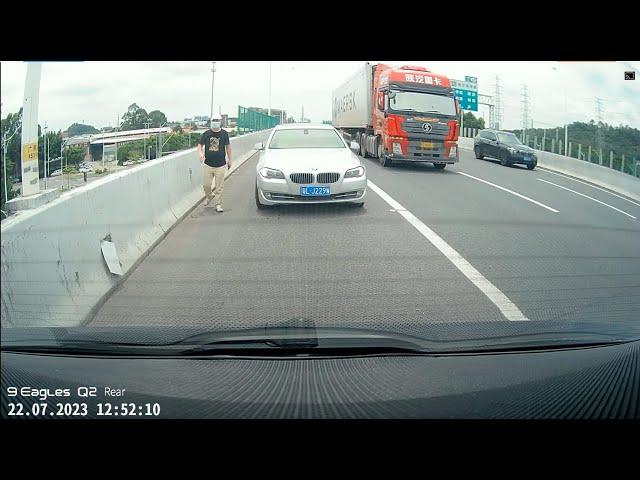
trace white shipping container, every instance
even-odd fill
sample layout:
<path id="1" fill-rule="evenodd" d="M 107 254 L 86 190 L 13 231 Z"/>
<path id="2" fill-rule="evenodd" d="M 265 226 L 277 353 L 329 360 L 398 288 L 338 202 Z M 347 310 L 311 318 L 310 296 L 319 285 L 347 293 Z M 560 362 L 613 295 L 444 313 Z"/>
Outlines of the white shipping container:
<path id="1" fill-rule="evenodd" d="M 372 101 L 372 66 L 367 61 L 360 69 L 345 82 L 334 90 L 332 96 L 332 123 L 335 128 L 365 128 L 370 126 Z"/>

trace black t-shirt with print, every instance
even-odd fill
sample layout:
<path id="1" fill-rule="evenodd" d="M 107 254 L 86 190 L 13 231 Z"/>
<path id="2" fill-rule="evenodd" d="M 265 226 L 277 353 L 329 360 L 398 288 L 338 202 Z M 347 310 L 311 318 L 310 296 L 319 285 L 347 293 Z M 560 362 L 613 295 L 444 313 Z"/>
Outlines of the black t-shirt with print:
<path id="1" fill-rule="evenodd" d="M 230 142 L 228 133 L 222 129 L 217 132 L 210 129 L 203 133 L 198 143 L 203 146 L 205 157 L 205 164 L 211 167 L 220 167 L 226 165 L 226 152 L 225 148 Z"/>

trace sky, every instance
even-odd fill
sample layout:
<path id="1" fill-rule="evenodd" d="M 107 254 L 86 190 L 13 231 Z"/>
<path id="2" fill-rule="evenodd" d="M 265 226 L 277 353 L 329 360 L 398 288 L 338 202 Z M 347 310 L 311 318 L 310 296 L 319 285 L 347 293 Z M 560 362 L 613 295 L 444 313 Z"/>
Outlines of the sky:
<path id="1" fill-rule="evenodd" d="M 596 96 L 602 99 L 603 121 L 615 125 L 628 125 L 640 129 L 640 61 L 612 62 L 462 62 L 382 60 L 381 62 L 396 65 L 417 65 L 462 81 L 466 75 L 478 77 L 479 94 L 495 95 L 496 75 L 500 81 L 503 116 L 502 129 L 521 129 L 523 112 L 523 85 L 527 85 L 529 97 L 529 115 L 535 128 L 547 128 L 564 125 L 565 120 L 586 122 L 596 118 Z M 47 62 L 43 65 L 40 89 L 39 123 L 53 130 L 64 130 L 74 122 L 90 124 L 96 127 L 115 126 L 118 119 L 133 102 L 149 111 L 159 109 L 173 122 L 199 115 L 209 115 L 211 98 L 211 62 Z M 363 62 L 271 62 L 271 108 L 286 109 L 288 116 L 300 119 L 304 107 L 304 117 L 316 122 L 331 119 L 331 91 L 362 66 Z M 214 86 L 214 109 L 235 117 L 238 105 L 268 108 L 269 99 L 269 62 L 226 62 L 216 62 Z M 2 62 L 1 67 L 1 84 L 2 118 L 19 110 L 23 102 L 26 62 Z M 624 81 L 624 71 L 634 70 L 639 78 L 634 81 Z M 488 121 L 488 107 L 481 105 L 478 113 Z"/>

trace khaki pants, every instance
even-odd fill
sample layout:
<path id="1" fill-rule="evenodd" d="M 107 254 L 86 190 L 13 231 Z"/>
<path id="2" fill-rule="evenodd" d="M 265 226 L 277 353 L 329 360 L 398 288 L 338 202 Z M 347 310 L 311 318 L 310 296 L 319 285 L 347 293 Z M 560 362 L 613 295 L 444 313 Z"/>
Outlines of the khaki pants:
<path id="1" fill-rule="evenodd" d="M 208 199 L 212 198 L 214 206 L 222 205 L 222 198 L 224 183 L 225 173 L 227 169 L 227 164 L 220 167 L 211 167 L 203 163 L 203 187 L 205 195 Z M 212 194 L 212 182 L 215 178 L 215 187 Z"/>

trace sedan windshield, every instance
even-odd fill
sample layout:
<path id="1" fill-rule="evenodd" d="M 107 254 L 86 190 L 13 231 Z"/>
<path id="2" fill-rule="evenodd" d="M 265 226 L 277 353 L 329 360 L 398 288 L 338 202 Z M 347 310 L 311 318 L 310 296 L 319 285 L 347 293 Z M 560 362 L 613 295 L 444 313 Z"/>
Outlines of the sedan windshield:
<path id="1" fill-rule="evenodd" d="M 317 148 L 347 148 L 335 130 L 325 129 L 310 129 L 285 129 L 276 131 L 273 136 L 269 145 L 269 149 Z"/>
<path id="2" fill-rule="evenodd" d="M 396 91 L 394 97 L 390 99 L 390 108 L 397 111 L 398 110 L 413 111 L 423 113 L 437 113 L 445 115 L 456 115 L 455 108 L 454 99 L 451 97 L 426 93 L 408 92 L 404 92 Z"/>
<path id="3" fill-rule="evenodd" d="M 517 146 L 518 145 L 523 145 L 520 141 L 514 134 L 510 133 L 498 133 L 498 138 L 500 142 L 500 143 Z"/>

